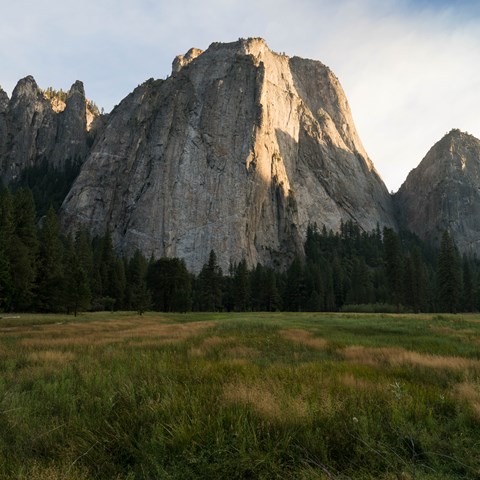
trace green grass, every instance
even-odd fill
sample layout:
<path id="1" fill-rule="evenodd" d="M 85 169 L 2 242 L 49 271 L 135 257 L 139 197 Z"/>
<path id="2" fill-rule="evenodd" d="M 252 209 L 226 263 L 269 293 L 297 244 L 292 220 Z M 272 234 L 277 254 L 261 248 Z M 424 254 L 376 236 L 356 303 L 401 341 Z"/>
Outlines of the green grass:
<path id="1" fill-rule="evenodd" d="M 142 317 L 124 312 L 87 314 L 77 317 L 57 315 L 22 315 L 18 318 L 0 318 L 0 479 L 197 479 L 480 479 L 480 316 L 348 314 L 147 314 Z"/>

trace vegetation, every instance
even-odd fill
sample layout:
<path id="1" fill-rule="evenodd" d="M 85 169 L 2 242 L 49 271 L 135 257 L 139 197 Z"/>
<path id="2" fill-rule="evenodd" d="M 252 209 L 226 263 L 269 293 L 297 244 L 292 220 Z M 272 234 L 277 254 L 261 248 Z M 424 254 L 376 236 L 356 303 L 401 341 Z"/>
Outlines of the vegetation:
<path id="1" fill-rule="evenodd" d="M 66 92 L 61 89 L 57 90 L 51 87 L 49 87 L 43 91 L 42 89 L 42 93 L 47 100 L 51 101 L 57 99 L 66 104 L 68 96 L 68 92 Z M 92 101 L 87 99 L 86 102 L 87 109 L 94 115 L 98 117 L 101 113 L 96 103 Z M 103 115 L 103 108 L 102 113 Z"/>
<path id="2" fill-rule="evenodd" d="M 13 194 L 6 188 L 0 194 L 0 311 L 76 312 L 80 310 L 135 310 L 142 312 L 150 309 L 167 312 L 210 311 L 318 311 L 395 312 L 476 312 L 480 305 L 480 263 L 476 258 L 460 257 L 452 238 L 446 231 L 439 250 L 427 245 L 408 232 L 397 233 L 390 229 L 365 232 L 352 222 L 342 224 L 339 232 L 319 230 L 314 226 L 308 228 L 305 245 L 305 258 L 295 258 L 284 273 L 259 264 L 250 270 L 244 260 L 231 265 L 227 274 L 221 271 L 214 250 L 197 276 L 189 273 L 183 260 L 176 258 L 147 259 L 138 251 L 131 259 L 116 256 L 109 231 L 102 238 L 91 238 L 87 232 L 81 231 L 73 238 L 64 237 L 60 232 L 54 207 L 47 208 L 46 200 L 57 198 L 42 190 L 40 183 L 38 188 L 18 187 Z M 22 178 L 26 179 L 38 177 L 27 170 Z M 40 219 L 36 212 L 36 200 L 41 205 Z M 64 175 L 63 188 L 69 188 Z"/>
<path id="3" fill-rule="evenodd" d="M 478 446 L 480 427 L 480 359 L 478 345 L 480 326 L 479 316 L 419 316 L 285 313 L 243 314 L 114 314 L 104 313 L 83 314 L 80 321 L 65 315 L 29 315 L 0 319 L 0 373 L 0 478 L 39 479 L 257 478 L 308 479 L 475 479 L 480 477 Z"/>
<path id="4" fill-rule="evenodd" d="M 12 190 L 16 191 L 22 188 L 30 190 L 32 194 L 36 208 L 39 217 L 44 216 L 51 205 L 55 211 L 58 211 L 80 170 L 81 163 L 78 160 L 72 161 L 68 159 L 62 169 L 55 168 L 45 159 L 37 165 L 24 169 L 21 174 L 19 179 L 12 185 Z"/>

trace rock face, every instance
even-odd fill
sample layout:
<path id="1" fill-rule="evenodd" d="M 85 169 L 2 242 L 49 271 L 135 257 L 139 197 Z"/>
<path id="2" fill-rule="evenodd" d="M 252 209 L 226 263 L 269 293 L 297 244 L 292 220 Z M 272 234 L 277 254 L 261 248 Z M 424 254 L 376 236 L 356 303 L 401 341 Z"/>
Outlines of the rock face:
<path id="1" fill-rule="evenodd" d="M 295 252 L 300 252 L 308 223 L 316 223 L 337 230 L 342 220 L 353 219 L 368 231 L 379 225 L 395 226 L 391 199 L 359 140 L 343 90 L 334 74 L 320 62 L 284 56 L 271 52 L 262 39 L 249 39 L 227 44 L 214 43 L 205 52 L 193 49 L 174 61 L 172 76 L 165 80 L 149 80 L 125 98 L 111 114 L 62 207 L 62 224 L 72 231 L 84 226 L 94 234 L 103 234 L 109 227 L 115 246 L 124 253 L 131 254 L 138 248 L 146 255 L 182 257 L 192 271 L 198 271 L 206 261 L 210 250 L 214 249 L 223 269 L 245 257 L 250 266 L 257 263 L 284 266 Z"/>
<path id="2" fill-rule="evenodd" d="M 448 229 L 454 237 L 460 251 L 480 255 L 480 140 L 459 130 L 452 130 L 433 146 L 416 169 L 411 171 L 406 180 L 394 197 L 399 210 L 401 224 L 424 239 L 439 244 L 444 229 Z"/>
<path id="3" fill-rule="evenodd" d="M 64 107 L 58 99 L 47 100 L 32 77 L 29 76 L 19 81 L 13 92 L 10 101 L 4 91 L 0 89 L 0 177 L 5 185 L 16 180 L 24 169 L 42 163 L 44 160 L 58 168 L 63 168 L 66 161 L 81 163 L 85 160 L 87 153 L 86 101 L 83 84 L 77 81 L 69 91 Z"/>

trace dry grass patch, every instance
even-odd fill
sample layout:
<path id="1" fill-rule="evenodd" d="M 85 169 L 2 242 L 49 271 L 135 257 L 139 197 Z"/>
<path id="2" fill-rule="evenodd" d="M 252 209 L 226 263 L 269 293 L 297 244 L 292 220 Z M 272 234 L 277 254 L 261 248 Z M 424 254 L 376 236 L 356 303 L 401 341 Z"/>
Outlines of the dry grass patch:
<path id="1" fill-rule="evenodd" d="M 74 359 L 75 355 L 71 352 L 66 352 L 55 350 L 45 350 L 43 351 L 37 351 L 29 353 L 29 359 L 35 362 L 61 363 L 65 363 L 70 361 Z"/>
<path id="2" fill-rule="evenodd" d="M 244 359 L 249 358 L 253 359 L 257 358 L 261 355 L 260 351 L 254 348 L 245 346 L 236 346 L 231 348 L 227 349 L 225 353 L 229 356 L 235 358 Z"/>
<path id="3" fill-rule="evenodd" d="M 190 349 L 189 353 L 194 356 L 202 356 L 208 354 L 210 350 L 211 350 L 217 347 L 223 346 L 226 344 L 231 343 L 234 339 L 227 337 L 212 336 L 204 339 L 199 345 L 195 347 Z"/>
<path id="4" fill-rule="evenodd" d="M 327 343 L 325 339 L 318 337 L 313 336 L 311 332 L 301 329 L 287 329 L 280 331 L 281 336 L 286 339 L 294 342 L 309 346 L 310 347 L 318 349 L 322 349 L 326 347 Z"/>
<path id="5" fill-rule="evenodd" d="M 63 346 L 102 345 L 130 341 L 133 345 L 146 341 L 156 343 L 168 343 L 180 341 L 196 335 L 208 328 L 214 326 L 215 322 L 195 322 L 183 324 L 168 324 L 148 319 L 139 318 L 137 321 L 131 320 L 102 321 L 87 323 L 73 323 L 58 325 L 46 325 L 23 331 L 26 337 L 21 340 L 21 344 L 28 347 L 42 347 Z"/>
<path id="6" fill-rule="evenodd" d="M 378 390 L 378 385 L 373 382 L 366 381 L 357 377 L 350 373 L 339 376 L 339 382 L 346 387 L 358 390 L 361 389 L 361 390 L 370 391 Z"/>
<path id="7" fill-rule="evenodd" d="M 480 369 L 480 361 L 462 357 L 440 356 L 425 354 L 406 350 L 401 348 L 389 347 L 382 347 L 378 348 L 359 346 L 350 346 L 339 351 L 346 359 L 353 362 L 375 367 L 387 364 L 391 366 L 407 365 L 411 365 L 437 369 L 456 370 L 463 370 L 469 368 L 473 368 Z"/>
<path id="8" fill-rule="evenodd" d="M 472 384 L 468 383 L 463 383 L 457 385 L 455 389 L 456 396 L 461 399 L 469 403 L 477 418 L 480 420 L 480 391 L 478 387 L 476 388 Z"/>
<path id="9" fill-rule="evenodd" d="M 270 382 L 261 382 L 257 381 L 250 384 L 243 382 L 229 383 L 224 386 L 222 398 L 225 403 L 230 404 L 238 404 L 248 406 L 260 415 L 269 419 L 281 422 L 282 423 L 294 420 L 302 420 L 307 418 L 309 414 L 308 404 L 302 396 L 293 396 L 289 393 L 285 391 L 281 385 Z"/>

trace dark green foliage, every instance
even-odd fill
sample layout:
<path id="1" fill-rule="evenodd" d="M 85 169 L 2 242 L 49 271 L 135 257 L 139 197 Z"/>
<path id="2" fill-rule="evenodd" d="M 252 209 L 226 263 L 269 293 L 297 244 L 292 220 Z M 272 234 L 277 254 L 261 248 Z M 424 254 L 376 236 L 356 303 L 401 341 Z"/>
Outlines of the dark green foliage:
<path id="1" fill-rule="evenodd" d="M 139 251 L 130 258 L 120 257 L 114 249 L 111 233 L 107 230 L 105 236 L 92 239 L 86 231 L 78 231 L 74 240 L 62 238 L 54 208 L 50 208 L 39 222 L 31 190 L 20 187 L 13 196 L 9 190 L 0 191 L 0 310 L 56 312 L 66 311 L 74 313 L 84 309 L 101 310 L 133 309 L 141 313 L 150 308 L 165 312 L 210 311 L 337 311 L 341 310 L 370 311 L 424 312 L 435 311 L 456 312 L 477 310 L 479 306 L 480 261 L 467 255 L 461 261 L 450 234 L 445 233 L 440 250 L 429 246 L 410 233 L 377 228 L 370 232 L 363 231 L 353 221 L 342 223 L 337 233 L 309 225 L 305 245 L 305 256 L 295 258 L 284 273 L 259 264 L 250 270 L 245 260 L 231 266 L 228 275 L 223 274 L 213 250 L 198 276 L 189 273 L 184 261 L 176 258 L 145 259 Z"/>
<path id="2" fill-rule="evenodd" d="M 437 271 L 437 285 L 438 303 L 439 311 L 456 313 L 459 309 L 461 296 L 461 284 L 462 278 L 458 252 L 448 230 L 443 233 L 440 249 Z"/>
<path id="3" fill-rule="evenodd" d="M 218 311 L 222 309 L 222 269 L 218 266 L 215 252 L 212 250 L 209 255 L 209 260 L 203 267 L 198 277 L 197 283 L 198 301 L 198 306 L 199 310 L 208 311 Z"/>
<path id="4" fill-rule="evenodd" d="M 81 164 L 79 160 L 67 160 L 62 169 L 57 169 L 45 159 L 37 165 L 24 169 L 19 179 L 12 185 L 13 191 L 22 188 L 28 188 L 32 193 L 39 217 L 45 215 L 51 205 L 57 212 L 79 172 Z"/>
<path id="5" fill-rule="evenodd" d="M 151 302 L 150 293 L 148 289 L 146 281 L 148 262 L 138 249 L 128 263 L 127 272 L 126 302 L 127 308 L 136 310 L 142 315 L 149 307 Z"/>
<path id="6" fill-rule="evenodd" d="M 179 311 L 184 312 L 190 310 L 192 301 L 191 281 L 191 277 L 185 265 L 184 261 L 177 258 L 163 258 L 151 262 L 148 268 L 147 281 L 148 288 L 151 293 L 152 305 L 153 309 L 158 311 L 171 312 Z"/>
<path id="7" fill-rule="evenodd" d="M 65 263 L 64 288 L 64 305 L 68 313 L 72 313 L 76 316 L 78 311 L 90 308 L 91 295 L 89 277 L 81 258 L 78 253 L 77 249 L 69 237 L 66 241 L 64 261 Z"/>
<path id="8" fill-rule="evenodd" d="M 36 303 L 38 311 L 52 312 L 60 310 L 62 304 L 63 286 L 63 246 L 61 241 L 57 216 L 52 207 L 50 207 L 39 231 L 39 252 L 37 262 Z"/>
<path id="9" fill-rule="evenodd" d="M 284 291 L 285 310 L 290 311 L 302 311 L 307 297 L 306 290 L 306 279 L 304 266 L 300 258 L 296 257 L 288 269 L 286 275 L 286 281 Z"/>
<path id="10" fill-rule="evenodd" d="M 239 264 L 234 266 L 233 271 L 233 288 L 234 310 L 239 311 L 247 311 L 249 304 L 249 274 L 246 262 L 244 259 Z"/>
<path id="11" fill-rule="evenodd" d="M 10 265 L 10 270 L 12 277 L 14 288 L 14 292 L 12 302 L 12 307 L 16 310 L 24 310 L 30 308 L 33 302 L 37 267 L 38 242 L 37 237 L 35 204 L 30 190 L 21 188 L 15 195 L 13 203 L 14 221 L 14 229 L 12 237 L 8 247 L 9 249 L 8 254 Z"/>

